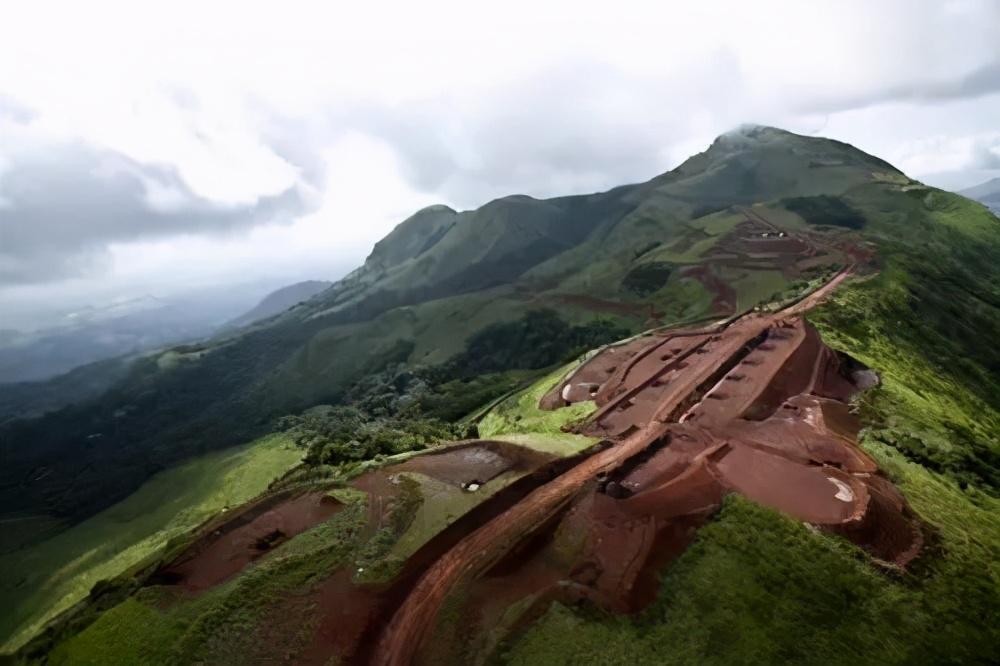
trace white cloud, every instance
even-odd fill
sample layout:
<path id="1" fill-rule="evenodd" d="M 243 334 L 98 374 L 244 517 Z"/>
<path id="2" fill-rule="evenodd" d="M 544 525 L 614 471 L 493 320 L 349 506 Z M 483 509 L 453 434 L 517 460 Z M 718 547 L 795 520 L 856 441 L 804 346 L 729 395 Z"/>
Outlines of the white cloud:
<path id="1" fill-rule="evenodd" d="M 236 235 L 209 216 L 169 233 L 136 217 L 122 226 L 93 223 L 94 234 L 63 248 L 62 270 L 31 279 L 62 280 L 70 268 L 101 289 L 124 282 L 154 284 L 229 280 L 253 271 L 317 270 L 316 277 L 330 277 L 362 259 L 373 242 L 415 209 L 435 201 L 468 208 L 513 191 L 545 196 L 598 189 L 650 177 L 675 165 L 724 130 L 748 120 L 849 140 L 919 176 L 957 170 L 970 178 L 992 165 L 1000 101 L 1000 4 L 986 0 L 854 2 L 704 2 L 682 6 L 668 3 L 571 1 L 488 4 L 452 1 L 412 3 L 234 2 L 36 2 L 8 6 L 0 26 L 0 161 L 10 174 L 27 161 L 53 154 L 53 146 L 84 145 L 131 165 L 141 187 L 141 202 L 162 221 L 189 209 L 250 212 L 289 191 L 297 192 L 306 203 L 281 215 L 257 215 Z M 10 238 L 23 219 L 0 171 L 0 234 Z M 65 176 L 80 183 L 93 183 L 93 172 Z M 28 254 L 5 261 L 34 265 Z M 54 297 L 69 283 L 55 282 L 49 289 Z"/>

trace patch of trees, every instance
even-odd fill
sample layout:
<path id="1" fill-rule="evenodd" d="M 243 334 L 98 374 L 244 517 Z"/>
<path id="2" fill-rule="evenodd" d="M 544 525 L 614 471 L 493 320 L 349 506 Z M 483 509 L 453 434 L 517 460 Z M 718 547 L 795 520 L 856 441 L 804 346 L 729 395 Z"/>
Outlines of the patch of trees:
<path id="1" fill-rule="evenodd" d="M 497 398 L 517 388 L 524 382 L 524 370 L 539 370 L 568 361 L 591 349 L 628 336 L 631 331 L 606 319 L 600 319 L 580 325 L 571 325 L 550 309 L 530 311 L 518 320 L 493 324 L 470 337 L 463 351 L 448 361 L 439 365 L 410 368 L 403 363 L 387 364 L 381 372 L 369 372 L 348 390 L 345 401 L 376 417 L 406 413 L 447 421 L 455 421 Z"/>
<path id="2" fill-rule="evenodd" d="M 646 296 L 662 288 L 666 283 L 672 272 L 672 267 L 669 263 L 661 262 L 647 262 L 639 265 L 630 270 L 624 277 L 622 281 L 622 287 L 626 290 L 639 296 Z"/>
<path id="3" fill-rule="evenodd" d="M 452 424 L 483 405 L 519 387 L 525 376 L 513 370 L 539 370 L 564 361 L 594 347 L 625 337 L 629 331 L 604 319 L 581 325 L 571 325 L 549 309 L 528 312 L 519 320 L 494 324 L 473 335 L 462 352 L 446 363 L 428 367 L 410 368 L 400 359 L 366 375 L 346 392 L 343 405 L 318 407 L 279 420 L 278 428 L 291 434 L 297 443 L 307 449 L 306 463 L 332 465 L 425 448 L 438 442 L 473 435 Z M 401 344 L 400 353 L 410 348 Z"/>
<path id="4" fill-rule="evenodd" d="M 580 325 L 570 325 L 551 309 L 541 309 L 528 312 L 518 320 L 492 324 L 470 337 L 466 344 L 466 349 L 441 368 L 443 376 L 449 378 L 463 378 L 515 368 L 538 369 L 571 359 L 590 349 L 627 336 L 631 331 L 607 319 L 599 319 Z"/>
<path id="5" fill-rule="evenodd" d="M 340 406 L 322 405 L 307 410 L 300 415 L 283 417 L 278 423 L 278 428 L 290 434 L 298 445 L 307 450 L 305 461 L 309 464 L 337 465 L 342 463 L 368 460 L 380 455 L 391 455 L 424 448 L 456 437 L 456 431 L 452 425 L 437 419 L 420 417 L 417 411 L 391 416 L 375 417 L 353 406 Z"/>
<path id="6" fill-rule="evenodd" d="M 799 215 L 810 224 L 835 226 L 853 229 L 862 229 L 867 222 L 863 215 L 840 197 L 825 195 L 798 197 L 789 198 L 782 200 L 782 204 L 786 209 Z"/>

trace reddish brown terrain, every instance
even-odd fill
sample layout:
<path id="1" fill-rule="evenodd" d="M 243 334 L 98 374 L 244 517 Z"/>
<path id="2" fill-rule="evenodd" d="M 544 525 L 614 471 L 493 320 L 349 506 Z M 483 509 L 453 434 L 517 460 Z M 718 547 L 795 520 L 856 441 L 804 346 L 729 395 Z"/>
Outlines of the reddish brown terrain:
<path id="1" fill-rule="evenodd" d="M 552 601 L 589 603 L 628 614 L 649 604 L 657 594 L 659 571 L 686 548 L 729 493 L 736 493 L 857 543 L 888 566 L 904 567 L 921 551 L 923 530 L 901 495 L 856 443 L 859 426 L 846 401 L 871 382 L 871 372 L 830 350 L 802 316 L 848 276 L 846 270 L 801 301 L 776 312 L 749 312 L 701 329 L 661 331 L 602 348 L 541 399 L 547 410 L 590 399 L 599 407 L 579 429 L 605 442 L 590 453 L 564 460 L 498 441 L 468 441 L 365 473 L 350 483 L 368 494 L 368 535 L 390 523 L 401 472 L 419 473 L 460 489 L 484 487 L 484 500 L 421 546 L 389 583 L 360 583 L 352 566 L 344 567 L 310 589 L 275 605 L 262 630 L 274 631 L 274 659 L 294 654 L 295 663 L 323 664 L 334 658 L 347 663 L 407 664 L 479 662 L 494 651 L 500 639 L 541 615 Z M 234 576 L 283 541 L 330 517 L 342 506 L 323 492 L 273 495 L 214 528 L 153 577 L 195 595 Z M 308 636 L 299 647 L 283 646 L 280 636 Z M 302 616 L 313 618 L 308 626 L 284 626 Z M 510 471 L 502 485 L 489 486 Z"/>
<path id="2" fill-rule="evenodd" d="M 569 403 L 579 395 L 594 396 L 600 407 L 584 430 L 615 442 L 534 491 L 443 553 L 409 590 L 381 636 L 373 658 L 379 665 L 448 659 L 447 639 L 424 648 L 443 603 L 460 588 L 467 636 L 484 635 L 512 602 L 530 598 L 535 607 L 555 598 L 584 599 L 621 611 L 636 611 L 655 596 L 654 570 L 683 550 L 699 524 L 718 508 L 725 494 L 736 492 L 820 527 L 849 537 L 888 563 L 903 567 L 918 553 L 922 543 L 920 525 L 899 494 L 855 442 L 858 426 L 844 402 L 856 391 L 852 365 L 824 346 L 817 333 L 800 316 L 846 278 L 846 270 L 808 298 L 777 313 L 753 313 L 705 330 L 668 332 L 602 351 L 559 386 L 543 403 Z"/>
<path id="3" fill-rule="evenodd" d="M 180 555 L 156 573 L 150 582 L 177 585 L 190 592 L 198 592 L 215 586 L 229 579 L 285 541 L 330 517 L 341 508 L 340 504 L 320 491 L 301 494 L 283 493 L 266 498 L 247 507 L 238 516 L 228 516 L 224 524 L 209 527 L 204 534 Z"/>
<path id="4" fill-rule="evenodd" d="M 225 582 L 287 540 L 326 520 L 342 508 L 342 504 L 325 492 L 284 492 L 272 495 L 248 506 L 236 515 L 228 515 L 204 529 L 200 538 L 155 573 L 150 583 L 177 585 L 188 592 L 199 592 Z M 420 473 L 461 488 L 472 482 L 483 485 L 505 472 L 525 472 L 533 470 L 552 460 L 551 456 L 501 441 L 475 441 L 461 443 L 364 474 L 351 482 L 354 487 L 369 494 L 369 531 L 382 525 L 391 502 L 398 493 L 397 475 L 402 472 Z"/>

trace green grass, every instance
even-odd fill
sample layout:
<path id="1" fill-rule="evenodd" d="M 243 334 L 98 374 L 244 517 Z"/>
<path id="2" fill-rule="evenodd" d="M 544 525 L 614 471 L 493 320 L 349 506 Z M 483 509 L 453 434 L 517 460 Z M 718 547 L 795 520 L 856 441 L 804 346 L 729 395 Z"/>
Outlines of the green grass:
<path id="1" fill-rule="evenodd" d="M 724 273 L 723 278 L 731 283 L 737 294 L 737 303 L 736 308 L 738 312 L 748 309 L 761 302 L 769 302 L 774 294 L 781 293 L 787 289 L 790 282 L 781 272 L 776 270 L 746 271 L 739 271 L 743 274 L 735 279 L 728 278 Z"/>
<path id="2" fill-rule="evenodd" d="M 491 439 L 509 442 L 541 452 L 563 457 L 575 455 L 584 451 L 594 445 L 599 440 L 574 433 L 560 433 L 523 433 L 491 435 Z"/>
<path id="3" fill-rule="evenodd" d="M 506 472 L 491 480 L 475 492 L 468 492 L 452 484 L 444 482 L 422 474 L 408 473 L 403 475 L 412 479 L 418 483 L 421 496 L 420 504 L 405 530 L 391 547 L 391 556 L 403 561 L 457 519 L 521 476 L 524 473 Z"/>
<path id="4" fill-rule="evenodd" d="M 712 302 L 715 296 L 698 280 L 687 277 L 680 277 L 675 273 L 664 287 L 648 297 L 647 302 L 651 304 L 657 312 L 663 313 L 661 320 L 676 325 L 703 317 L 712 310 Z"/>
<path id="5" fill-rule="evenodd" d="M 689 246 L 685 239 L 681 238 L 672 245 L 652 251 L 645 257 L 643 261 L 659 261 L 680 264 L 687 264 L 696 263 L 716 245 L 720 239 L 716 236 L 708 236 L 692 241 Z M 674 249 L 678 242 L 683 249 Z"/>
<path id="6" fill-rule="evenodd" d="M 498 435 L 538 433 L 543 434 L 561 434 L 564 425 L 584 418 L 594 411 L 596 405 L 590 400 L 556 410 L 548 411 L 538 409 L 539 402 L 544 395 L 561 381 L 569 371 L 577 366 L 579 362 L 573 362 L 554 371 L 524 390 L 503 401 L 491 410 L 478 424 L 479 433 L 482 438 L 490 438 Z"/>
<path id="7" fill-rule="evenodd" d="M 743 215 L 738 213 L 732 212 L 729 209 L 705 216 L 691 222 L 690 226 L 696 227 L 701 229 L 706 233 L 712 236 L 722 236 L 730 232 L 741 222 L 745 219 Z"/>
<path id="8" fill-rule="evenodd" d="M 0 558 L 0 570 L 4 571 L 2 589 L 6 607 L 1 619 L 6 652 L 15 649 L 29 639 L 50 619 L 86 596 L 96 582 L 113 578 L 161 549 L 173 538 L 187 532 L 222 510 L 237 507 L 264 491 L 270 482 L 298 463 L 303 452 L 282 436 L 270 436 L 240 448 L 211 453 L 154 476 L 135 493 L 116 505 L 48 540 Z"/>
<path id="9" fill-rule="evenodd" d="M 1000 349 L 990 342 L 1000 337 L 1000 222 L 966 200 L 943 192 L 895 194 L 887 205 L 885 192 L 865 190 L 856 198 L 894 211 L 869 222 L 878 235 L 885 265 L 877 277 L 843 286 L 827 304 L 809 315 L 827 341 L 879 371 L 884 385 L 866 395 L 861 405 L 872 427 L 871 438 L 894 447 L 913 460 L 964 485 L 972 485 L 985 492 L 1000 496 Z"/>

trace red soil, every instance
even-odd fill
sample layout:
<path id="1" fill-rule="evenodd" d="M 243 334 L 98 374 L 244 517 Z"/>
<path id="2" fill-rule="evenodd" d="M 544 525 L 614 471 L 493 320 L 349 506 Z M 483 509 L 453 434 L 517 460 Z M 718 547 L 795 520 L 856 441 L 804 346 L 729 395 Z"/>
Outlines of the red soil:
<path id="1" fill-rule="evenodd" d="M 325 663 L 332 657 L 355 664 L 464 663 L 491 655 L 503 633 L 533 621 L 554 600 L 592 603 L 614 611 L 635 612 L 655 599 L 661 569 L 684 550 L 729 492 L 736 492 L 828 531 L 844 535 L 887 563 L 904 566 L 921 551 L 922 528 L 899 492 L 879 474 L 876 463 L 855 444 L 859 425 L 845 402 L 856 390 L 840 357 L 824 346 L 815 330 L 798 316 L 820 301 L 846 277 L 845 271 L 815 293 L 777 314 L 750 313 L 706 329 L 660 333 L 602 350 L 542 399 L 550 409 L 593 397 L 600 406 L 585 429 L 611 441 L 595 454 L 557 460 L 502 442 L 468 442 L 362 475 L 352 485 L 369 493 L 369 533 L 382 523 L 386 508 L 398 491 L 399 472 L 418 472 L 459 486 L 474 481 L 483 483 L 511 469 L 529 472 L 451 524 L 406 561 L 403 572 L 385 586 L 354 584 L 352 568 L 343 568 L 287 604 L 308 609 L 316 622 L 305 650 L 285 657 L 300 663 Z M 246 540 L 266 529 L 299 530 L 316 518 L 318 494 L 280 498 L 242 515 L 224 543 L 217 534 L 171 565 L 168 573 L 191 589 L 204 589 L 246 566 Z M 460 618 L 439 624 L 438 612 L 447 599 Z M 425 638 L 434 630 L 441 632 L 429 645 Z"/>
<path id="2" fill-rule="evenodd" d="M 382 619 L 390 615 L 412 583 L 427 567 L 482 521 L 487 521 L 508 505 L 517 501 L 532 487 L 539 485 L 572 464 L 572 460 L 560 459 L 505 442 L 476 440 L 430 451 L 402 462 L 370 471 L 353 480 L 350 485 L 368 493 L 369 518 L 362 537 L 370 536 L 383 525 L 391 503 L 400 491 L 399 473 L 416 472 L 459 486 L 472 480 L 487 484 L 499 474 L 509 471 L 524 471 L 525 475 L 497 492 L 424 545 L 405 563 L 403 572 L 392 582 L 385 584 L 359 584 L 354 581 L 355 569 L 349 563 L 309 588 L 289 595 L 275 605 L 256 632 L 257 636 L 294 635 L 305 641 L 292 645 L 276 644 L 264 660 L 293 662 L 299 664 L 328 664 L 333 658 L 342 662 L 364 662 L 371 644 L 370 633 L 381 626 Z"/>
<path id="3" fill-rule="evenodd" d="M 876 473 L 875 464 L 855 445 L 856 425 L 841 400 L 852 392 L 835 355 L 822 345 L 815 331 L 795 315 L 813 306 L 845 277 L 841 274 L 818 292 L 776 315 L 750 314 L 713 330 L 676 333 L 651 340 L 602 384 L 590 431 L 616 438 L 619 443 L 581 462 L 466 536 L 441 556 L 412 587 L 383 633 L 373 660 L 381 664 L 407 664 L 422 655 L 421 647 L 445 598 L 457 584 L 468 590 L 465 619 L 470 628 L 489 629 L 498 612 L 482 590 L 489 587 L 488 572 L 526 541 L 585 533 L 584 541 L 571 557 L 546 547 L 523 557 L 529 577 L 505 581 L 506 595 L 539 593 L 539 583 L 552 587 L 552 564 L 564 571 L 564 589 L 617 610 L 634 610 L 652 598 L 651 572 L 684 548 L 696 526 L 715 510 L 726 493 L 733 491 L 855 540 L 885 560 L 904 566 L 920 550 L 920 527 L 900 495 Z M 596 477 L 604 493 L 586 490 Z M 529 562 L 545 556 L 550 568 Z"/>
<path id="4" fill-rule="evenodd" d="M 232 518 L 223 526 L 209 532 L 153 576 L 152 582 L 164 582 L 177 585 L 190 591 L 201 591 L 222 583 L 238 573 L 251 563 L 269 553 L 275 546 L 329 518 L 343 506 L 320 491 L 291 497 L 283 496 L 266 499 L 250 507 L 236 518 Z"/>
<path id="5" fill-rule="evenodd" d="M 647 346 L 661 339 L 654 336 L 635 338 L 623 344 L 609 345 L 591 357 L 545 395 L 540 402 L 540 409 L 552 410 L 578 402 L 597 399 L 597 395 L 603 385 L 608 382 L 616 370 L 628 363 Z"/>

